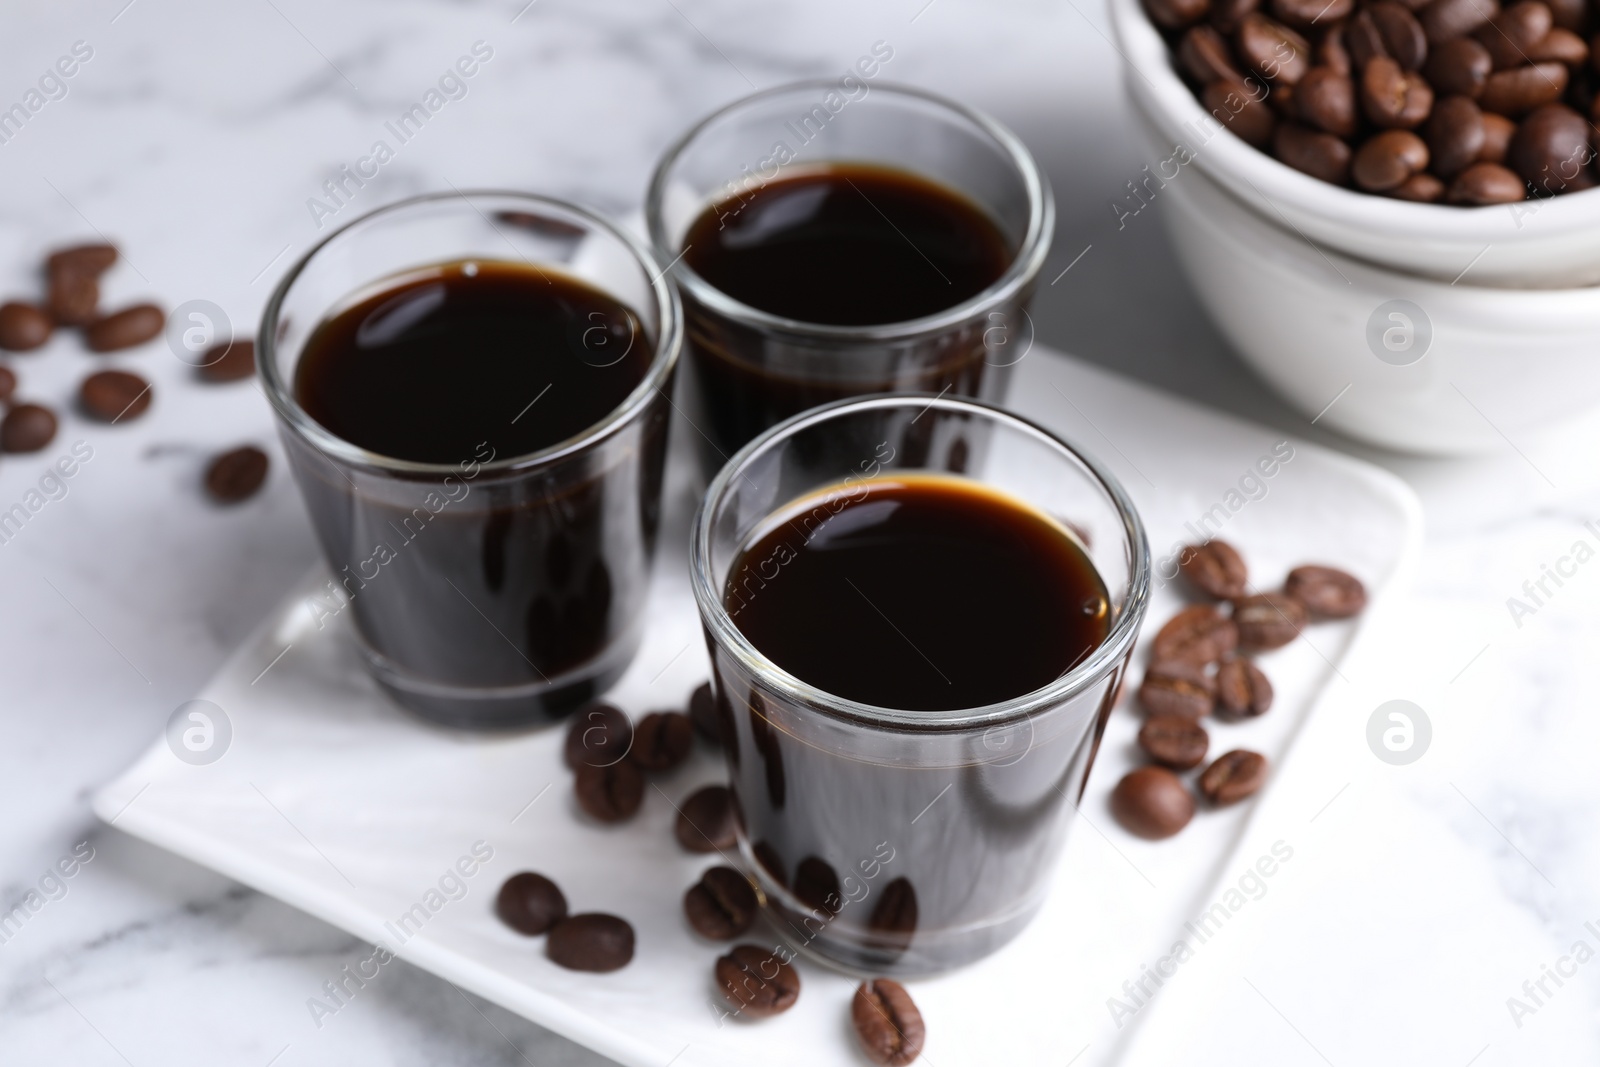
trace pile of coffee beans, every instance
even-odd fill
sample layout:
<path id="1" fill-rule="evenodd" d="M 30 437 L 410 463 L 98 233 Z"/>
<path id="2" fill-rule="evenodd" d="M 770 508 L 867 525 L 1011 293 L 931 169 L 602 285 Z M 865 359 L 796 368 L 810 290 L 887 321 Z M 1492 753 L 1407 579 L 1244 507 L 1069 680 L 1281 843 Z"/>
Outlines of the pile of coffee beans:
<path id="1" fill-rule="evenodd" d="M 0 349 L 15 353 L 31 352 L 46 344 L 58 327 L 79 329 L 84 346 L 92 353 L 112 353 L 147 343 L 163 333 L 166 315 L 156 304 L 142 303 L 104 314 L 99 306 L 101 277 L 121 258 L 116 247 L 105 242 L 64 248 L 51 253 L 43 262 L 46 296 L 41 302 L 13 300 L 0 304 Z M 129 370 L 107 369 L 90 373 L 80 384 L 77 398 L 79 413 L 94 421 L 115 424 L 136 420 L 150 408 L 153 388 L 143 376 Z M 0 366 L 0 403 L 6 410 L 0 421 L 0 450 L 17 453 L 38 452 L 50 444 L 59 429 L 59 415 L 45 404 L 14 401 L 18 377 L 9 366 Z M 215 456 L 207 468 L 203 484 L 209 496 L 218 503 L 234 504 L 252 496 L 264 482 L 269 460 L 262 450 L 246 446 Z M 196 373 L 203 382 L 217 383 L 241 380 L 254 374 L 254 346 L 247 340 L 213 347 Z"/>
<path id="2" fill-rule="evenodd" d="M 1242 139 L 1300 171 L 1339 185 L 1406 200 L 1471 206 L 1512 202 L 1580 191 L 1596 184 L 1595 146 L 1600 143 L 1600 35 L 1600 4 L 1592 0 L 1521 0 L 1503 9 L 1496 0 L 1144 0 L 1144 9 L 1172 46 L 1177 67 L 1208 111 Z"/>
<path id="3" fill-rule="evenodd" d="M 635 935 L 631 924 L 617 916 L 596 912 L 570 915 L 565 895 L 551 879 L 535 872 L 519 872 L 504 883 L 496 899 L 495 912 L 506 925 L 527 936 L 547 935 L 546 954 L 556 964 L 570 970 L 598 973 L 614 972 L 627 965 L 634 956 Z"/>
<path id="4" fill-rule="evenodd" d="M 649 713 L 635 726 L 625 713 L 609 703 L 597 702 L 579 710 L 568 730 L 564 746 L 564 762 L 575 772 L 574 789 L 579 808 L 596 821 L 612 824 L 630 820 L 642 806 L 647 773 L 667 773 L 682 765 L 692 752 L 695 730 L 689 714 L 671 710 Z M 680 824 L 683 812 L 691 803 L 712 828 L 730 820 L 731 816 L 715 819 L 716 814 L 696 793 L 680 809 Z M 714 847 L 728 847 L 731 836 Z M 710 847 L 690 851 L 713 851 Z"/>
<path id="5" fill-rule="evenodd" d="M 1139 731 L 1137 742 L 1153 763 L 1126 774 L 1113 791 L 1110 804 L 1116 817 L 1129 831 L 1152 840 L 1172 836 L 1189 824 L 1196 807 L 1195 797 L 1178 774 L 1200 767 L 1208 752 L 1210 737 L 1200 721 L 1210 715 L 1235 721 L 1258 717 L 1271 709 L 1274 696 L 1272 684 L 1253 656 L 1289 644 L 1312 619 L 1345 619 L 1358 613 L 1366 604 L 1365 588 L 1356 577 L 1331 566 L 1305 565 L 1290 571 L 1281 592 L 1253 593 L 1246 564 L 1236 549 L 1224 541 L 1214 540 L 1185 548 L 1178 559 L 1181 573 L 1198 592 L 1231 608 L 1226 615 L 1215 602 L 1195 604 L 1178 611 L 1154 636 L 1150 664 L 1138 691 L 1139 702 L 1150 715 Z M 1212 806 L 1226 806 L 1253 795 L 1266 782 L 1268 761 L 1258 753 L 1236 748 L 1215 759 L 1198 776 L 1195 787 Z"/>

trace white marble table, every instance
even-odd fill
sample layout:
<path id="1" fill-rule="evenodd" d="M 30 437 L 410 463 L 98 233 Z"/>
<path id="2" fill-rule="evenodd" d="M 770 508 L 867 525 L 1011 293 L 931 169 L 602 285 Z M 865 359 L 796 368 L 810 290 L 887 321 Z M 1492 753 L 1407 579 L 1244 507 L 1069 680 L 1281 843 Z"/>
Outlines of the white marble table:
<path id="1" fill-rule="evenodd" d="M 1377 459 L 1422 493 L 1430 526 L 1424 562 L 1382 679 L 1363 679 L 1375 698 L 1416 700 L 1434 721 L 1433 749 L 1401 772 L 1354 748 L 1347 792 L 1332 795 L 1317 870 L 1330 889 L 1303 925 L 1313 942 L 1264 946 L 1252 966 L 1262 995 L 1247 1035 L 1212 1035 L 1195 1052 L 1199 1062 L 1480 1064 L 1594 1062 L 1600 1052 L 1600 968 L 1585 965 L 1515 1022 L 1506 1004 L 1600 924 L 1600 855 L 1594 843 L 1600 727 L 1590 682 L 1600 630 L 1600 565 L 1583 565 L 1517 626 L 1505 604 L 1581 539 L 1600 544 L 1582 523 L 1600 515 L 1600 420 L 1469 463 L 1374 455 L 1318 431 L 1269 395 L 1224 348 L 1172 265 L 1154 204 L 1119 230 L 1109 205 L 1142 165 L 1123 125 L 1119 62 L 1091 0 L 896 0 L 755 5 L 715 0 L 311 4 L 305 0 L 102 0 L 8 7 L 0 47 L 0 109 L 9 107 L 80 40 L 93 54 L 0 148 L 0 296 L 36 292 L 39 251 L 66 239 L 111 236 L 128 254 L 107 285 L 107 302 L 212 300 L 250 328 L 277 273 L 320 232 L 307 201 L 478 40 L 494 50 L 475 77 L 333 217 L 447 185 L 534 187 L 622 214 L 637 208 L 653 158 L 690 119 L 755 87 L 841 70 L 879 39 L 895 48 L 888 74 L 977 103 L 1019 130 L 1048 167 L 1061 211 L 1052 262 L 1034 309 L 1042 340 L 1213 405 Z M 264 400 L 252 385 L 203 386 L 159 343 L 114 360 L 153 379 L 157 402 L 140 422 L 108 430 L 71 414 L 47 453 L 0 459 L 0 510 L 22 500 L 57 456 L 82 439 L 94 456 L 0 551 L 0 802 L 0 909 L 15 906 L 64 858 L 90 855 L 0 946 L 0 1062 L 7 1064 L 589 1064 L 596 1057 L 402 963 L 320 1030 L 303 1004 L 364 946 L 294 910 L 95 823 L 85 797 L 128 764 L 314 556 L 302 507 L 280 463 L 261 498 L 226 512 L 204 504 L 195 488 L 204 454 L 246 440 L 276 449 Z M 93 358 L 64 336 L 39 353 L 10 357 L 26 396 L 65 406 Z M 1063 1019 L 1061 1063 L 1113 1032 L 1099 1019 Z M 1342 855 L 1381 857 L 1384 876 L 1341 880 Z"/>

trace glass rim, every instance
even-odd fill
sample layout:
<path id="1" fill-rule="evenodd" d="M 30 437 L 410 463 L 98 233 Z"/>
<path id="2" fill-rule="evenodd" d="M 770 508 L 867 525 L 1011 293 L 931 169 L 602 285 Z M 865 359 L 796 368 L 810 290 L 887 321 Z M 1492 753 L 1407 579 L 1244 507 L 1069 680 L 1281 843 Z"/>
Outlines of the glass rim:
<path id="1" fill-rule="evenodd" d="M 683 340 L 681 303 L 650 248 L 643 241 L 596 211 L 567 200 L 524 191 L 497 189 L 471 189 L 425 193 L 380 206 L 338 227 L 306 250 L 276 284 L 264 308 L 257 334 L 257 371 L 270 404 L 283 423 L 319 450 L 350 463 L 399 474 L 443 476 L 458 473 L 459 464 L 414 461 L 370 451 L 329 431 L 305 411 L 279 373 L 276 338 L 282 307 L 291 288 L 319 252 L 354 229 L 419 206 L 457 200 L 473 206 L 475 200 L 493 198 L 538 206 L 576 217 L 619 241 L 642 269 L 654 295 L 659 323 L 652 360 L 641 382 L 603 418 L 573 436 L 540 449 L 480 464 L 485 473 L 505 473 L 546 465 L 582 451 L 619 431 L 643 412 L 652 394 L 659 391 L 678 362 Z"/>
<path id="2" fill-rule="evenodd" d="M 888 393 L 842 399 L 802 412 L 764 431 L 735 454 L 712 481 L 696 514 L 690 537 L 689 577 L 701 619 L 714 644 L 729 651 L 751 673 L 782 696 L 802 706 L 857 725 L 925 732 L 950 732 L 1010 724 L 1062 704 L 1079 694 L 1130 651 L 1149 602 L 1151 587 L 1150 550 L 1141 517 L 1118 479 L 1096 458 L 1039 424 L 992 404 L 965 398 L 940 397 L 930 393 Z M 745 636 L 728 613 L 711 571 L 712 516 L 732 485 L 758 453 L 817 424 L 857 411 L 914 406 L 976 415 L 1019 431 L 1085 469 L 1114 505 L 1133 557 L 1125 608 L 1105 638 L 1084 661 L 1045 686 L 1007 700 L 975 708 L 940 711 L 910 711 L 880 707 L 840 697 L 808 684 L 774 663 Z"/>
<path id="3" fill-rule="evenodd" d="M 766 312 L 736 299 L 718 289 L 682 261 L 683 251 L 669 246 L 661 211 L 669 171 L 708 127 L 727 116 L 769 98 L 801 90 L 837 90 L 838 79 L 823 78 L 794 81 L 743 96 L 700 119 L 668 147 L 653 172 L 645 195 L 644 214 L 652 249 L 674 277 L 699 302 L 725 318 L 766 332 L 835 341 L 893 342 L 947 330 L 988 308 L 1012 299 L 1037 276 L 1047 256 L 1054 227 L 1054 202 L 1051 187 L 1036 159 L 1016 134 L 984 113 L 933 92 L 891 81 L 873 83 L 868 92 L 915 99 L 955 115 L 979 129 L 999 146 L 1022 181 L 1028 201 L 1028 225 L 1010 264 L 994 283 L 954 306 L 920 318 L 863 326 L 845 326 L 815 323 Z"/>

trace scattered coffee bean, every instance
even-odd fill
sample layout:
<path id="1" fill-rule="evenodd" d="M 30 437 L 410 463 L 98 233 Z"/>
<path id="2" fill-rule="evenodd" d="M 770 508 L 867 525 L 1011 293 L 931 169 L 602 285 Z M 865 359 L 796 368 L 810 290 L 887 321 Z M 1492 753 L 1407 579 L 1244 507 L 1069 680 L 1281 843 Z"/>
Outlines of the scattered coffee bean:
<path id="1" fill-rule="evenodd" d="M 30 351 L 46 344 L 53 330 L 53 323 L 50 316 L 38 307 L 27 303 L 13 301 L 0 305 L 0 347 L 15 352 Z"/>
<path id="2" fill-rule="evenodd" d="M 164 311 L 152 304 L 142 304 L 130 307 L 98 319 L 89 324 L 85 332 L 85 344 L 91 351 L 103 353 L 131 347 L 144 343 L 160 335 L 165 323 Z"/>
<path id="3" fill-rule="evenodd" d="M 603 766 L 618 762 L 627 755 L 633 740 L 633 726 L 627 716 L 614 706 L 604 703 L 594 703 L 580 710 L 574 718 L 565 738 L 563 754 L 564 762 L 569 768 L 576 769 L 585 766 Z"/>
<path id="4" fill-rule="evenodd" d="M 79 400 L 84 413 L 93 418 L 106 422 L 130 421 L 147 410 L 151 402 L 151 387 L 143 378 L 134 373 L 117 370 L 107 370 L 92 374 L 80 385 Z"/>
<path id="5" fill-rule="evenodd" d="M 60 325 L 78 326 L 87 325 L 95 319 L 99 298 L 98 278 L 117 260 L 116 250 L 111 245 L 95 244 L 63 249 L 51 255 L 46 262 L 48 289 L 47 305 L 55 322 Z"/>
<path id="6" fill-rule="evenodd" d="M 1267 760 L 1259 754 L 1245 750 L 1233 750 L 1222 755 L 1201 773 L 1198 784 L 1201 792 L 1213 805 L 1227 805 L 1248 797 L 1258 791 L 1264 783 L 1267 775 Z"/>
<path id="7" fill-rule="evenodd" d="M 1349 75 L 1325 66 L 1311 68 L 1294 92 L 1297 116 L 1309 125 L 1339 137 L 1347 138 L 1356 133 L 1358 122 L 1356 110 L 1354 85 Z"/>
<path id="8" fill-rule="evenodd" d="M 1184 828 L 1193 816 L 1195 805 L 1194 797 L 1173 772 L 1162 767 L 1146 766 L 1130 772 L 1121 779 L 1111 794 L 1111 807 L 1114 815 L 1125 828 L 1138 836 L 1154 839 L 1170 837 Z"/>
<path id="9" fill-rule="evenodd" d="M 637 725 L 629 758 L 643 770 L 651 772 L 665 772 L 677 767 L 689 756 L 693 743 L 693 725 L 687 715 L 671 711 L 647 714 Z"/>
<path id="10" fill-rule="evenodd" d="M 695 792 L 682 802 L 675 828 L 676 839 L 687 850 L 698 853 L 706 853 L 731 849 L 736 843 L 737 817 L 732 794 L 725 786 L 707 786 Z"/>
<path id="11" fill-rule="evenodd" d="M 1199 765 L 1207 752 L 1209 740 L 1206 730 L 1194 719 L 1180 715 L 1156 715 L 1147 720 L 1140 729 L 1137 740 L 1139 745 L 1155 762 L 1177 770 L 1186 770 Z"/>
<path id="12" fill-rule="evenodd" d="M 715 962 L 715 978 L 726 999 L 739 1015 L 749 1018 L 765 1018 L 785 1012 L 797 1001 L 800 989 L 800 977 L 790 964 L 773 952 L 755 945 L 743 944 L 735 947 Z"/>
<path id="13" fill-rule="evenodd" d="M 554 882 L 542 875 L 532 872 L 522 872 L 512 876 L 502 886 L 497 897 L 495 906 L 498 917 L 514 930 L 529 936 L 542 935 L 568 916 L 567 900 Z"/>
<path id="14" fill-rule="evenodd" d="M 613 972 L 627 965 L 634 955 L 635 935 L 632 926 L 624 919 L 606 913 L 584 913 L 569 917 L 555 924 L 549 931 L 546 947 L 547 957 L 559 966 L 571 970 L 599 973 Z"/>
<path id="15" fill-rule="evenodd" d="M 1447 42 L 1433 50 L 1424 68 L 1424 75 L 1440 96 L 1461 95 L 1475 99 L 1480 93 L 1488 77 L 1493 72 L 1493 62 L 1487 49 L 1479 42 L 1469 37 L 1461 37 Z"/>
<path id="16" fill-rule="evenodd" d="M 1464 95 L 1454 95 L 1438 101 L 1424 129 L 1434 172 L 1444 178 L 1451 178 L 1479 159 L 1485 136 L 1483 113 L 1473 101 Z"/>
<path id="17" fill-rule="evenodd" d="M 1536 108 L 1559 100 L 1567 87 L 1569 76 L 1567 68 L 1560 63 L 1545 62 L 1499 71 L 1488 77 L 1477 101 L 1483 109 L 1516 118 Z"/>
<path id="18" fill-rule="evenodd" d="M 48 257 L 45 265 L 47 273 L 65 271 L 97 278 L 117 262 L 118 252 L 113 245 L 102 243 L 96 243 L 70 247 L 58 250 Z"/>
<path id="19" fill-rule="evenodd" d="M 1479 162 L 1504 164 L 1508 154 L 1510 142 L 1517 128 L 1517 124 L 1504 116 L 1486 111 L 1482 116 L 1484 135 L 1483 146 L 1478 157 Z"/>
<path id="20" fill-rule="evenodd" d="M 1488 50 L 1496 70 L 1502 70 L 1521 65 L 1528 61 L 1527 53 L 1553 29 L 1553 19 L 1550 9 L 1538 0 L 1522 0 L 1497 14 L 1472 35 Z"/>
<path id="21" fill-rule="evenodd" d="M 1335 136 L 1300 124 L 1286 122 L 1278 125 L 1273 136 L 1273 154 L 1280 161 L 1297 170 L 1336 185 L 1347 184 L 1352 151 L 1347 143 Z"/>
<path id="22" fill-rule="evenodd" d="M 1535 109 L 1522 122 L 1508 147 L 1506 165 L 1534 187 L 1540 197 L 1592 187 L 1595 182 L 1587 162 L 1593 158 L 1589 124 L 1578 112 L 1562 104 L 1551 104 Z"/>
<path id="23" fill-rule="evenodd" d="M 872 1063 L 889 1067 L 906 1067 L 920 1056 L 925 1042 L 926 1030 L 923 1018 L 909 994 L 898 982 L 884 978 L 866 980 L 858 987 L 851 1008 L 852 1021 L 864 1054 Z"/>
<path id="24" fill-rule="evenodd" d="M 1450 203 L 1479 206 L 1514 202 L 1524 199 L 1526 190 L 1522 181 L 1515 173 L 1499 164 L 1480 162 L 1469 167 L 1454 179 L 1448 188 L 1447 199 Z"/>
<path id="25" fill-rule="evenodd" d="M 12 406 L 0 423 L 0 449 L 14 453 L 28 453 L 40 451 L 52 441 L 57 431 L 57 419 L 53 411 L 43 405 L 25 403 Z"/>
<path id="26" fill-rule="evenodd" d="M 1214 683 L 1203 666 L 1180 660 L 1155 663 L 1147 672 L 1138 691 L 1139 702 L 1153 715 L 1169 715 L 1198 719 L 1211 713 L 1215 700 Z"/>
<path id="27" fill-rule="evenodd" d="M 1487 22 L 1498 10 L 1497 0 L 1434 0 L 1422 9 L 1421 20 L 1429 45 L 1436 46 L 1474 31 Z"/>
<path id="28" fill-rule="evenodd" d="M 696 933 L 710 940 L 728 941 L 745 932 L 754 921 L 759 909 L 758 897 L 748 878 L 742 873 L 730 867 L 712 867 L 703 873 L 699 882 L 687 891 L 684 898 L 684 908 L 687 920 Z"/>
<path id="29" fill-rule="evenodd" d="M 1219 667 L 1217 678 L 1218 702 L 1222 709 L 1234 717 L 1257 717 L 1269 711 L 1275 694 L 1270 681 L 1261 669 L 1248 659 L 1239 658 L 1226 661 Z"/>
<path id="30" fill-rule="evenodd" d="M 1255 94 L 1245 82 L 1228 79 L 1220 79 L 1207 85 L 1201 95 L 1202 104 L 1237 136 L 1255 147 L 1263 148 L 1271 141 L 1276 120 L 1271 110 L 1259 97 L 1259 82 Z"/>
<path id="31" fill-rule="evenodd" d="M 1233 619 L 1238 629 L 1240 647 L 1253 650 L 1270 650 L 1288 644 L 1299 634 L 1308 620 L 1307 609 L 1299 600 L 1285 594 L 1267 593 L 1246 598 L 1235 603 Z"/>
<path id="32" fill-rule="evenodd" d="M 1178 45 L 1178 61 L 1183 70 L 1198 84 L 1202 86 L 1218 80 L 1242 81 L 1244 76 L 1233 60 L 1227 42 L 1218 30 L 1206 24 L 1190 27 Z"/>
<path id="33" fill-rule="evenodd" d="M 14 393 L 17 382 L 15 374 L 8 368 L 0 366 L 0 403 L 8 402 Z"/>
<path id="34" fill-rule="evenodd" d="M 597 766 L 583 765 L 577 769 L 574 785 L 575 795 L 579 805 L 586 814 L 602 823 L 616 823 L 629 819 L 637 813 L 642 802 L 645 785 L 643 774 L 631 761 L 621 760 L 615 763 Z"/>
<path id="35" fill-rule="evenodd" d="M 216 346 L 206 352 L 196 372 L 201 380 L 211 383 L 220 383 L 236 381 L 252 376 L 255 371 L 254 341 L 237 339 L 229 343 Z"/>
<path id="36" fill-rule="evenodd" d="M 1234 622 L 1222 615 L 1211 605 L 1192 605 L 1181 610 L 1158 631 L 1153 642 L 1153 661 L 1159 663 L 1182 661 L 1193 664 L 1208 664 L 1217 662 L 1233 651 L 1238 642 L 1239 634 Z"/>
<path id="37" fill-rule="evenodd" d="M 253 446 L 243 446 L 216 456 L 208 466 L 205 476 L 205 486 L 212 498 L 221 503 L 230 504 L 240 502 L 255 494 L 265 481 L 269 462 L 267 454 Z"/>
<path id="38" fill-rule="evenodd" d="M 1203 544 L 1185 547 L 1179 556 L 1179 569 L 1186 579 L 1203 593 L 1220 600 L 1231 600 L 1246 594 L 1248 586 L 1248 570 L 1242 558 L 1234 547 L 1226 542 L 1214 539 Z"/>
<path id="39" fill-rule="evenodd" d="M 1346 618 L 1357 614 L 1365 607 L 1367 599 L 1365 588 L 1358 578 L 1340 569 L 1318 565 L 1302 565 L 1289 572 L 1285 587 L 1287 594 L 1306 606 L 1313 616 L 1325 618 Z"/>
<path id="40" fill-rule="evenodd" d="M 711 683 L 701 684 L 690 697 L 688 714 L 696 732 L 712 744 L 720 746 L 722 742 L 722 725 Z"/>
<path id="41" fill-rule="evenodd" d="M 1440 179 L 1431 174 L 1415 174 L 1389 193 L 1392 197 L 1422 203 L 1433 203 L 1442 199 L 1445 193 L 1445 185 Z"/>
<path id="42" fill-rule="evenodd" d="M 1300 34 L 1257 12 L 1244 16 L 1235 34 L 1235 44 L 1239 56 L 1250 70 L 1279 85 L 1296 85 L 1310 68 L 1310 43 Z"/>

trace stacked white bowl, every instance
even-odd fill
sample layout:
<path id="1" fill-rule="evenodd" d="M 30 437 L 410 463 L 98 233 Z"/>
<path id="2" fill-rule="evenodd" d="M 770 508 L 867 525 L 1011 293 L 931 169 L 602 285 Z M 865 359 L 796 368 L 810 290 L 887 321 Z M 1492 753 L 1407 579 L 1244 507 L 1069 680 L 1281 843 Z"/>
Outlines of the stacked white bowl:
<path id="1" fill-rule="evenodd" d="M 1174 69 L 1167 45 L 1135 0 L 1109 0 L 1117 43 L 1127 63 L 1126 80 L 1151 162 L 1134 180 L 1146 197 L 1167 200 L 1159 209 L 1184 270 L 1219 329 L 1262 377 L 1305 415 L 1362 440 L 1400 450 L 1439 454 L 1467 454 L 1489 450 L 1600 406 L 1600 189 L 1508 205 L 1471 208 L 1405 202 L 1338 187 L 1298 172 L 1234 136 L 1206 111 Z"/>

